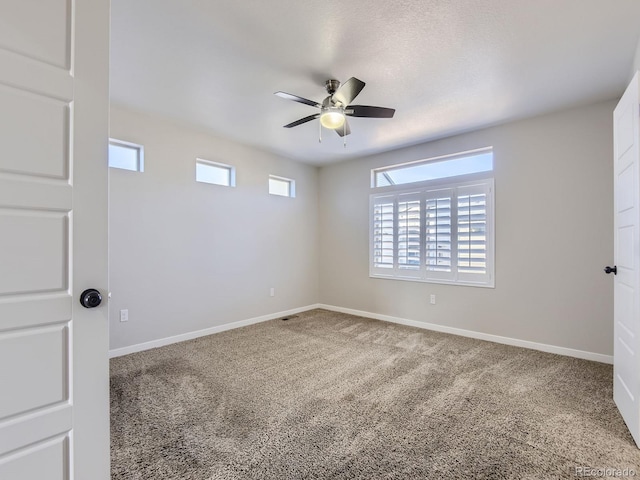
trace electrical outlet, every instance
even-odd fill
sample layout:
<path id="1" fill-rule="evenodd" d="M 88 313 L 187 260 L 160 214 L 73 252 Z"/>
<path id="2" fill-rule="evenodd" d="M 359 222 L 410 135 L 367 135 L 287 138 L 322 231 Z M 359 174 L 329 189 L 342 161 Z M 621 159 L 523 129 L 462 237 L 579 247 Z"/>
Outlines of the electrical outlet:
<path id="1" fill-rule="evenodd" d="M 127 322 L 129 319 L 128 309 L 122 309 L 124 310 L 120 310 L 120 321 L 123 322 Z"/>
<path id="2" fill-rule="evenodd" d="M 436 303 L 436 296 L 435 294 L 431 294 L 430 297 L 430 304 L 435 305 Z"/>
<path id="3" fill-rule="evenodd" d="M 276 288 L 272 287 L 271 286 L 269 294 L 271 298 L 275 296 L 275 289 Z"/>

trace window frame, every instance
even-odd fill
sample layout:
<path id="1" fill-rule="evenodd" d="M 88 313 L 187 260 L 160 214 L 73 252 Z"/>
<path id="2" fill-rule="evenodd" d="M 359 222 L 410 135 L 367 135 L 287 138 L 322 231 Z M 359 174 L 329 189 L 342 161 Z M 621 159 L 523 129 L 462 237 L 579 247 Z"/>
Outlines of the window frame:
<path id="1" fill-rule="evenodd" d="M 132 169 L 115 166 L 112 166 L 110 162 L 110 157 L 108 154 L 108 167 L 127 171 L 144 173 L 144 146 L 140 144 L 135 143 L 114 138 L 109 138 L 108 143 L 109 146 L 123 147 L 135 150 L 137 151 L 137 169 Z"/>
<path id="2" fill-rule="evenodd" d="M 386 172 L 397 170 L 428 164 L 444 163 L 446 162 L 490 153 L 493 154 L 493 147 L 490 146 L 456 153 L 442 155 L 425 159 L 410 161 L 392 165 L 375 168 L 371 169 L 371 189 L 380 189 L 390 187 L 404 187 L 421 183 L 430 182 L 438 182 L 443 181 L 448 182 L 453 178 L 459 178 L 478 175 L 493 175 L 493 169 L 484 171 L 455 175 L 433 179 L 427 179 L 414 182 L 407 182 L 398 184 L 384 185 L 377 185 L 377 175 L 381 173 L 386 176 Z"/>
<path id="3" fill-rule="evenodd" d="M 296 195 L 295 180 L 290 178 L 274 175 L 269 174 L 268 179 L 268 191 L 269 195 L 285 198 L 295 198 Z M 276 193 L 271 193 L 271 188 L 270 181 L 274 180 L 282 182 L 286 182 L 288 185 L 288 195 L 283 195 Z"/>
<path id="4" fill-rule="evenodd" d="M 493 171 L 489 171 L 434 180 L 428 180 L 409 184 L 393 185 L 372 188 L 369 201 L 369 278 L 388 279 L 452 285 L 471 286 L 486 288 L 495 288 L 495 185 Z M 396 220 L 397 214 L 394 215 L 393 268 L 374 267 L 374 207 L 378 198 L 396 199 L 401 196 L 406 199 L 420 198 L 420 263 L 417 271 L 398 268 L 398 248 Z M 483 188 L 486 195 L 486 273 L 479 279 L 478 274 L 459 272 L 458 267 L 457 247 L 458 243 L 457 205 L 458 193 L 461 189 L 469 191 L 474 188 L 478 190 Z M 425 200 L 434 193 L 442 190 L 454 192 L 451 198 L 452 217 L 451 222 L 452 263 L 455 258 L 455 269 L 453 264 L 450 272 L 428 271 L 426 267 L 426 231 L 424 217 L 426 213 L 424 208 Z"/>
<path id="5" fill-rule="evenodd" d="M 195 164 L 195 182 L 200 183 L 224 187 L 232 187 L 232 188 L 236 186 L 236 168 L 231 165 L 205 159 L 198 157 L 197 156 Z M 226 170 L 229 172 L 229 183 L 227 184 L 209 182 L 201 180 L 198 180 L 197 169 L 199 164 L 201 165 L 213 167 Z"/>

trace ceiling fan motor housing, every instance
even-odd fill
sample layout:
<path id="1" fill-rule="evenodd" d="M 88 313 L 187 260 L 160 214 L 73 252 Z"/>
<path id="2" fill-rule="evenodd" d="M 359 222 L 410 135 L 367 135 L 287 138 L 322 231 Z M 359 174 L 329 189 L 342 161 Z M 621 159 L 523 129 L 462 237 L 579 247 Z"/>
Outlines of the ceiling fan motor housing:
<path id="1" fill-rule="evenodd" d="M 340 81 L 333 79 L 328 79 L 325 84 L 327 92 L 331 95 L 337 91 L 337 90 L 340 86 Z"/>

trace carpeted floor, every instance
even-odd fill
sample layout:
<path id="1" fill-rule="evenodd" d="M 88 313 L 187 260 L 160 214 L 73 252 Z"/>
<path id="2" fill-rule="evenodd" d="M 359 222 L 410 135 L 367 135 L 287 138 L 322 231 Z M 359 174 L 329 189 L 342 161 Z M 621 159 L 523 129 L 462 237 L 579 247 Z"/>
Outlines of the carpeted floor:
<path id="1" fill-rule="evenodd" d="M 321 310 L 311 310 L 287 321 L 275 320 L 111 360 L 111 391 L 112 479 L 144 480 L 275 479 L 546 479 L 579 477 L 584 468 L 633 469 L 640 477 L 640 455 L 612 400 L 612 366 L 412 328 Z"/>

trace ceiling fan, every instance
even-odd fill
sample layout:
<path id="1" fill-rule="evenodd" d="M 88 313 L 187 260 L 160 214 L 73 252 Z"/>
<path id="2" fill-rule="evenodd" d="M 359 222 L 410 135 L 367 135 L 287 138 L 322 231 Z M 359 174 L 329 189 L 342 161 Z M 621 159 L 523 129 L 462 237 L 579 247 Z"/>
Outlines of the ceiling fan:
<path id="1" fill-rule="evenodd" d="M 392 118 L 396 109 L 375 106 L 359 105 L 350 105 L 364 87 L 365 83 L 355 77 L 351 77 L 342 86 L 339 81 L 334 79 L 327 80 L 325 85 L 328 95 L 321 103 L 281 91 L 275 92 L 277 96 L 321 109 L 318 113 L 300 119 L 284 126 L 284 128 L 291 128 L 319 118 L 321 127 L 334 130 L 339 136 L 344 137 L 350 134 L 350 128 L 345 116 L 376 118 Z"/>

